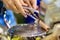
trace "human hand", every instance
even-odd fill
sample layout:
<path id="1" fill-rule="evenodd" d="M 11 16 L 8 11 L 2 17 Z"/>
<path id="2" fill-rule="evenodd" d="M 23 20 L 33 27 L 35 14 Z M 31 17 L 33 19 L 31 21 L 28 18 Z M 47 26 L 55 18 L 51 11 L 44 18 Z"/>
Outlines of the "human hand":
<path id="1" fill-rule="evenodd" d="M 27 4 L 22 1 L 24 0 L 3 0 L 3 4 L 4 3 L 6 8 L 9 9 L 10 9 L 16 13 L 22 13 L 23 16 L 26 17 L 26 14 L 22 6 L 22 5 L 27 6 Z"/>
<path id="2" fill-rule="evenodd" d="M 29 2 L 32 8 L 36 9 L 36 0 L 3 0 L 3 4 L 4 3 L 6 8 L 9 9 L 10 9 L 16 13 L 23 13 L 21 14 L 25 17 L 27 17 L 27 15 L 25 11 L 27 11 L 22 7 L 24 6 L 28 6 L 29 8 L 28 4 L 29 5 L 27 2 Z"/>

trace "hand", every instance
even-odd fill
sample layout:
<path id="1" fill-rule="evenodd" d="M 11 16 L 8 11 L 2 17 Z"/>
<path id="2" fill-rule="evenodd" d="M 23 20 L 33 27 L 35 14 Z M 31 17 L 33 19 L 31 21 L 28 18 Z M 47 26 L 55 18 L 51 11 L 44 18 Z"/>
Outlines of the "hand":
<path id="1" fill-rule="evenodd" d="M 26 11 L 23 7 L 23 6 L 27 6 L 29 5 L 24 2 L 25 1 L 26 1 L 30 3 L 31 5 L 32 3 L 32 6 L 35 10 L 36 8 L 36 0 L 3 0 L 3 4 L 4 3 L 6 8 L 9 9 L 10 9 L 16 13 L 23 13 L 21 14 L 25 17 L 27 17 L 26 12 L 24 11 Z"/>
<path id="2" fill-rule="evenodd" d="M 4 3 L 6 8 L 9 9 L 10 9 L 16 13 L 22 13 L 23 16 L 26 17 L 26 14 L 22 6 L 22 5 L 27 6 L 27 4 L 22 1 L 24 0 L 3 0 L 3 4 Z"/>

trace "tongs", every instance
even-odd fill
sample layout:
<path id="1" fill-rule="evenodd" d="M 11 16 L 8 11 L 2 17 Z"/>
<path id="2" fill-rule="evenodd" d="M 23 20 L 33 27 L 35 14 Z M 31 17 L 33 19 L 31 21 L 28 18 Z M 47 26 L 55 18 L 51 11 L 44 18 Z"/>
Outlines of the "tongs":
<path id="1" fill-rule="evenodd" d="M 24 0 L 28 5 L 30 7 L 23 7 L 26 9 L 30 10 L 30 12 L 34 15 L 32 16 L 30 15 L 28 16 L 31 16 L 33 18 L 33 16 L 37 17 L 35 19 L 34 17 L 35 21 L 37 19 L 41 19 L 39 17 L 40 15 L 38 10 L 33 9 L 31 3 L 30 4 L 29 0 Z M 35 12 L 38 13 L 38 16 L 35 16 L 37 15 L 33 13 Z"/>
<path id="2" fill-rule="evenodd" d="M 33 15 L 32 16 L 30 12 L 30 15 L 28 12 L 27 15 L 31 17 L 36 21 L 38 18 L 40 21 L 40 12 L 39 11 L 29 7 L 25 7 L 23 8 L 29 10 L 33 11 Z M 38 15 L 38 16 L 34 13 L 35 11 Z"/>
<path id="3" fill-rule="evenodd" d="M 34 23 L 37 25 L 39 25 L 40 19 L 40 12 L 39 11 L 29 7 L 24 7 L 24 9 L 30 10 L 37 13 L 38 15 L 38 16 L 34 13 L 32 16 L 30 12 L 30 14 L 28 13 L 27 15 L 33 18 L 35 21 Z M 40 35 L 45 35 L 47 33 L 45 32 L 42 34 Z M 38 31 L 38 27 L 36 27 L 37 29 L 36 30 Z"/>

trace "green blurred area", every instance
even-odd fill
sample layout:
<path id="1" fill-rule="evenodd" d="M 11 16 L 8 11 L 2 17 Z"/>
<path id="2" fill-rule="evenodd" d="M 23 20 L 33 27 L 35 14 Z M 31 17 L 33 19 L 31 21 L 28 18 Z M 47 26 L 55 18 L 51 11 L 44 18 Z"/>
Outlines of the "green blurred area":
<path id="1" fill-rule="evenodd" d="M 16 20 L 18 24 L 24 24 L 25 23 L 25 19 L 21 14 L 21 13 L 18 14 L 14 13 Z M 42 15 L 40 15 L 40 18 L 43 22 L 44 20 L 44 16 Z"/>
<path id="2" fill-rule="evenodd" d="M 44 17 L 46 16 L 40 15 L 40 20 L 44 21 Z"/>
<path id="3" fill-rule="evenodd" d="M 25 23 L 25 19 L 21 14 L 21 13 L 18 14 L 14 13 L 14 15 L 18 24 L 22 24 Z"/>

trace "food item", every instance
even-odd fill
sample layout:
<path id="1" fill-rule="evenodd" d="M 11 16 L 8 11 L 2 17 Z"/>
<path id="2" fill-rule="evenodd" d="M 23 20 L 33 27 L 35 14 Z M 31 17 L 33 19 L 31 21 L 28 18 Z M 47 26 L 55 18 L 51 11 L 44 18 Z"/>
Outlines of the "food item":
<path id="1" fill-rule="evenodd" d="M 40 20 L 39 24 L 43 27 L 42 28 L 46 30 L 47 32 L 49 30 L 49 26 L 46 25 Z"/>
<path id="2" fill-rule="evenodd" d="M 41 40 L 41 38 L 39 37 L 37 37 L 36 40 Z"/>

